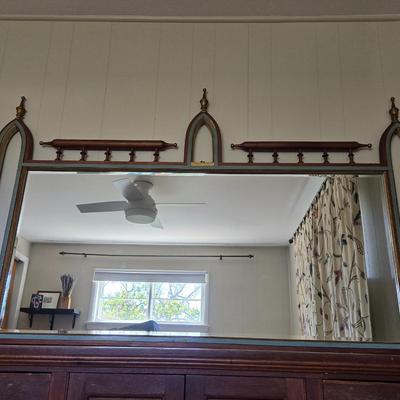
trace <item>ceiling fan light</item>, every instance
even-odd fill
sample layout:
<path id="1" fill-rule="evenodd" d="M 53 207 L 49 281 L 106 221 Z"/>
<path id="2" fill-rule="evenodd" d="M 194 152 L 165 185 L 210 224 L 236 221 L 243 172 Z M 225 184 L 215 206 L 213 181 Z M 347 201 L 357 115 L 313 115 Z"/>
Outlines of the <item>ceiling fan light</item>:
<path id="1" fill-rule="evenodd" d="M 140 224 L 148 224 L 152 223 L 155 219 L 157 214 L 157 210 L 155 209 L 143 208 L 131 208 L 126 210 L 125 209 L 125 213 L 126 219 L 130 222 Z"/>

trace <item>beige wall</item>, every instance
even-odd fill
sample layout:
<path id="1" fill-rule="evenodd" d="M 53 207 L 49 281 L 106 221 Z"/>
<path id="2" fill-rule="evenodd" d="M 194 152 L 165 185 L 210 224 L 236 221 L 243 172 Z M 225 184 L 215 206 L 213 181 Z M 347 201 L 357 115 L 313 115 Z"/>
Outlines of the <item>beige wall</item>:
<path id="1" fill-rule="evenodd" d="M 16 329 L 18 320 L 19 310 L 21 306 L 25 282 L 29 264 L 30 249 L 31 243 L 22 237 L 18 237 L 16 247 L 15 258 L 17 262 L 12 293 L 11 292 L 10 315 L 7 325 L 7 329 Z M 15 261 L 13 259 L 12 263 Z"/>
<path id="2" fill-rule="evenodd" d="M 275 337 L 289 337 L 289 297 L 287 259 L 287 247 L 277 247 L 237 248 L 228 247 L 152 246 L 69 245 L 53 244 L 33 244 L 30 253 L 30 263 L 23 298 L 23 306 L 29 305 L 30 295 L 38 290 L 60 290 L 60 276 L 64 273 L 70 273 L 78 278 L 73 294 L 73 306 L 81 310 L 82 314 L 77 323 L 76 329 L 85 329 L 84 323 L 88 320 L 91 286 L 94 268 L 119 268 L 204 270 L 209 272 L 209 333 L 213 335 L 228 335 Z M 185 254 L 255 254 L 255 259 L 246 259 L 181 259 L 87 258 L 58 255 L 60 250 L 73 251 L 120 253 Z M 70 328 L 70 320 L 59 318 L 54 328 Z M 44 329 L 48 326 L 47 319 L 38 317 L 34 327 Z M 20 315 L 18 328 L 27 328 L 27 315 Z"/>
<path id="3" fill-rule="evenodd" d="M 296 274 L 296 267 L 295 260 L 294 245 L 290 245 L 288 249 L 288 274 L 289 282 L 290 304 L 290 331 L 291 335 L 299 337 L 302 336 L 301 329 L 299 321 L 299 314 L 297 293 Z"/>
<path id="4" fill-rule="evenodd" d="M 360 203 L 363 220 L 363 227 L 365 247 L 366 272 L 368 280 L 368 287 L 370 303 L 370 307 L 373 338 L 376 340 L 399 340 L 400 322 L 399 306 L 396 294 L 396 278 L 394 272 L 390 267 L 392 254 L 390 250 L 388 238 L 389 231 L 384 227 L 386 218 L 382 201 L 382 195 L 383 189 L 381 180 L 376 177 L 370 177 L 359 180 Z"/>

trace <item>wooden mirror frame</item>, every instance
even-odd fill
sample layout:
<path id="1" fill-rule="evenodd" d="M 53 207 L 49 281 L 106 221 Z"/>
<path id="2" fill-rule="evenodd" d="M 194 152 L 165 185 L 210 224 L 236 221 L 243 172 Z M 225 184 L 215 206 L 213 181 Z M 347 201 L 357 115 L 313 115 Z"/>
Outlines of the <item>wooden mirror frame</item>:
<path id="1" fill-rule="evenodd" d="M 400 218 L 391 152 L 393 136 L 400 135 L 399 111 L 395 104 L 394 98 L 391 98 L 391 107 L 389 111 L 391 122 L 381 137 L 379 148 L 380 163 L 356 163 L 354 153 L 362 149 L 371 149 L 371 145 L 354 142 L 276 141 L 254 141 L 231 145 L 232 150 L 239 149 L 247 152 L 248 162 L 225 163 L 222 159 L 222 142 L 220 129 L 217 122 L 208 112 L 207 92 L 204 88 L 201 103 L 201 111 L 190 121 L 185 138 L 184 159 L 180 162 L 160 162 L 160 151 L 177 148 L 177 143 L 168 143 L 161 140 L 96 140 L 56 139 L 50 142 L 40 142 L 41 145 L 55 148 L 57 157 L 53 160 L 33 160 L 33 140 L 31 132 L 23 121 L 25 113 L 25 97 L 21 98 L 16 117 L 0 131 L 0 180 L 8 146 L 13 136 L 19 133 L 22 141 L 14 188 L 0 258 L 0 317 L 4 311 L 5 282 L 11 262 L 27 177 L 29 171 L 80 171 L 103 172 L 107 171 L 197 173 L 224 174 L 367 174 L 383 175 L 384 186 L 391 236 L 398 303 L 400 298 Z M 193 157 L 196 136 L 203 126 L 207 127 L 212 137 L 213 163 L 194 162 Z M 330 152 L 348 153 L 349 163 L 330 163 L 329 158 Z M 135 162 L 136 151 L 153 151 L 154 160 L 150 162 Z M 254 161 L 254 152 L 268 152 L 272 154 L 272 162 L 259 163 Z M 306 163 L 303 155 L 308 152 L 321 153 L 322 163 Z M 279 163 L 279 153 L 297 153 L 298 162 Z M 104 151 L 105 157 L 104 161 L 88 161 L 88 151 Z M 113 151 L 129 152 L 127 161 L 112 161 Z M 74 161 L 62 159 L 64 151 L 79 151 L 80 156 Z"/>

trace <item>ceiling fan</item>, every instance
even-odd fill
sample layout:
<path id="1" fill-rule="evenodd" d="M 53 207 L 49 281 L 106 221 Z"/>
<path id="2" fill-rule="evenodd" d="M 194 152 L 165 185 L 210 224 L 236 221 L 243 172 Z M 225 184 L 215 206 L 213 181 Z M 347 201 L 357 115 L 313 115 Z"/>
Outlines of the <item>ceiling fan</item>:
<path id="1" fill-rule="evenodd" d="M 81 213 L 94 213 L 109 212 L 124 211 L 126 219 L 130 222 L 140 224 L 151 224 L 153 228 L 163 229 L 161 222 L 157 216 L 158 212 L 157 206 L 199 206 L 207 203 L 156 203 L 149 193 L 153 185 L 150 181 L 142 180 L 137 180 L 133 182 L 127 178 L 113 181 L 113 184 L 127 201 L 113 201 L 92 203 L 80 204 L 76 205 Z"/>

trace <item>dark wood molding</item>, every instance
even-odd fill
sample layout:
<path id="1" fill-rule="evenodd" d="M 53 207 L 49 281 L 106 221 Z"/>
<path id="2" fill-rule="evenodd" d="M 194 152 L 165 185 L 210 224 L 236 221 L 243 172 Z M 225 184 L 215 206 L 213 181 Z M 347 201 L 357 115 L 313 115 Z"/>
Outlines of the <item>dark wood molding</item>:
<path id="1" fill-rule="evenodd" d="M 146 152 L 150 151 L 154 152 L 154 162 L 159 162 L 159 152 L 178 147 L 176 143 L 170 143 L 160 140 L 91 140 L 69 139 L 55 139 L 49 142 L 40 142 L 40 145 L 52 147 L 56 149 L 56 157 L 55 161 L 61 161 L 65 150 L 80 150 L 80 161 L 86 161 L 87 159 L 88 151 L 92 150 L 97 151 L 105 151 L 105 162 L 111 162 L 112 151 L 129 151 L 129 162 L 134 162 L 137 150 Z"/>
<path id="2" fill-rule="evenodd" d="M 267 152 L 272 153 L 273 163 L 275 164 L 279 163 L 279 153 L 291 153 L 296 152 L 298 157 L 298 164 L 304 164 L 304 153 L 311 152 L 317 152 L 321 154 L 323 160 L 322 164 L 329 164 L 329 153 L 347 153 L 350 164 L 354 164 L 354 153 L 364 148 L 371 149 L 373 145 L 369 144 L 363 144 L 353 141 L 270 141 L 247 141 L 239 144 L 231 144 L 231 149 L 239 149 L 248 153 L 248 163 L 254 163 L 254 158 L 253 153 L 258 152 Z"/>
<path id="3" fill-rule="evenodd" d="M 327 387 L 331 391 L 335 382 L 340 382 L 342 391 L 358 385 L 370 386 L 374 393 L 385 393 L 381 400 L 394 400 L 400 383 L 400 348 L 393 345 L 391 349 L 365 348 L 345 346 L 333 342 L 331 347 L 314 345 L 309 346 L 291 341 L 278 345 L 244 345 L 190 342 L 185 337 L 181 340 L 142 342 L 138 340 L 63 340 L 54 335 L 53 339 L 0 339 L 0 381 L 9 384 L 6 399 L 24 399 L 29 391 L 40 391 L 32 399 L 48 400 L 100 398 L 143 398 L 148 393 L 150 398 L 195 399 L 220 398 L 229 399 L 245 398 L 250 400 L 264 398 L 303 400 L 323 400 Z M 49 391 L 49 397 L 44 396 L 43 391 Z"/>
<path id="4" fill-rule="evenodd" d="M 342 377 L 348 375 L 363 375 L 400 381 L 400 349 L 341 348 L 332 342 L 332 347 L 308 347 L 301 345 L 281 346 L 212 344 L 192 343 L 176 340 L 172 342 L 141 342 L 136 340 L 120 342 L 114 339 L 110 341 L 58 340 L 56 335 L 53 340 L 40 340 L 0 339 L 0 369 L 11 365 L 15 367 L 34 366 L 39 370 L 59 368 L 122 368 L 126 370 L 135 368 L 162 369 L 187 373 L 191 370 L 212 370 L 237 371 L 250 373 L 290 373 L 305 377 L 313 375 Z"/>

